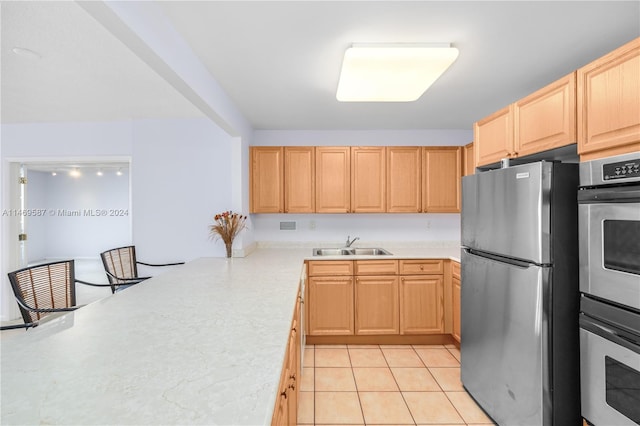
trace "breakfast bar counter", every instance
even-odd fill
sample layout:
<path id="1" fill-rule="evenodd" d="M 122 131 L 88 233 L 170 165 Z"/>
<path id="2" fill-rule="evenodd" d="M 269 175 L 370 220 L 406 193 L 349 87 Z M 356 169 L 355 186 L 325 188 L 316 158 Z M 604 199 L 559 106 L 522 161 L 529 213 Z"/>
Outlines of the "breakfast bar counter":
<path id="1" fill-rule="evenodd" d="M 118 293 L 104 298 L 35 328 L 3 339 L 1 346 L 1 424 L 221 424 L 270 424 L 304 260 L 311 258 L 309 249 L 260 248 L 245 258 L 200 258 Z M 456 257 L 460 249 L 433 249 L 433 257 Z"/>

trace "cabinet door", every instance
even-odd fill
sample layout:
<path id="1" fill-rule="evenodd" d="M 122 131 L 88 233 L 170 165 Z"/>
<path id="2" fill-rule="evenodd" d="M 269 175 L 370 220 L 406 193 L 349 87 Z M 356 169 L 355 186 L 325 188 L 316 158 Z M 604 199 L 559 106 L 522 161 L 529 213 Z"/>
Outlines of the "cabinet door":
<path id="1" fill-rule="evenodd" d="M 288 357 L 288 351 L 286 352 L 281 374 L 274 409 L 271 424 L 273 426 L 289 426 L 289 406 L 288 402 L 289 394 L 289 380 Z"/>
<path id="2" fill-rule="evenodd" d="M 576 95 L 575 72 L 574 72 L 516 102 L 514 108 L 515 150 L 518 156 L 528 155 L 571 144 L 576 142 Z"/>
<path id="3" fill-rule="evenodd" d="M 297 409 L 299 380 L 298 371 L 298 357 L 299 357 L 297 340 L 299 341 L 297 330 L 297 322 L 294 317 L 292 325 L 292 329 L 290 333 L 287 358 L 288 356 L 288 367 L 288 407 L 288 418 L 289 424 L 297 424 Z"/>
<path id="4" fill-rule="evenodd" d="M 582 161 L 630 152 L 640 151 L 640 37 L 577 70 L 578 134 L 578 149 Z M 602 153 L 595 153 L 602 150 L 608 150 Z"/>
<path id="5" fill-rule="evenodd" d="M 400 277 L 400 334 L 440 334 L 444 332 L 443 304 L 443 278 L 441 274 L 436 276 L 404 276 Z"/>
<path id="6" fill-rule="evenodd" d="M 480 166 L 489 164 L 500 161 L 503 158 L 515 157 L 514 142 L 513 115 L 513 106 L 509 106 L 498 111 L 474 124 L 474 148 L 476 161 L 475 162 L 476 166 Z"/>
<path id="7" fill-rule="evenodd" d="M 386 147 L 387 175 L 387 212 L 403 212 L 414 213 L 422 211 L 421 194 L 421 147 Z"/>
<path id="8" fill-rule="evenodd" d="M 459 342 L 461 341 L 460 333 L 461 327 L 460 319 L 461 317 L 460 313 L 461 301 L 461 283 L 460 279 L 454 276 L 452 279 L 452 298 L 453 330 L 452 336 Z"/>
<path id="9" fill-rule="evenodd" d="M 359 335 L 386 334 L 399 334 L 399 311 L 398 276 L 356 276 L 355 293 L 355 334 Z"/>
<path id="10" fill-rule="evenodd" d="M 440 147 L 436 148 L 428 147 L 423 147 L 423 211 L 428 212 L 452 212 L 459 213 L 461 203 L 460 199 L 461 193 L 460 187 L 461 179 L 461 152 L 460 147 Z"/>
<path id="11" fill-rule="evenodd" d="M 473 142 L 468 144 L 463 147 L 463 176 L 471 175 L 475 174 L 475 165 L 474 146 Z"/>
<path id="12" fill-rule="evenodd" d="M 385 212 L 386 206 L 386 168 L 385 147 L 351 147 L 351 212 L 357 213 L 364 212 L 375 212 L 380 213 Z"/>
<path id="13" fill-rule="evenodd" d="M 350 209 L 350 181 L 351 177 L 350 164 L 350 147 L 316 147 L 315 151 L 316 161 L 316 213 L 347 213 Z"/>
<path id="14" fill-rule="evenodd" d="M 338 277 L 310 277 L 308 282 L 309 288 L 309 298 L 308 302 L 309 316 L 309 335 L 354 335 L 354 298 L 353 277 L 347 276 Z"/>
<path id="15" fill-rule="evenodd" d="M 250 171 L 251 192 L 250 197 L 250 213 L 283 213 L 284 200 L 283 183 L 284 179 L 283 166 L 283 147 L 250 147 L 251 166 Z"/>
<path id="16" fill-rule="evenodd" d="M 315 212 L 315 152 L 314 147 L 285 147 L 284 150 L 284 197 L 285 213 L 311 213 Z"/>

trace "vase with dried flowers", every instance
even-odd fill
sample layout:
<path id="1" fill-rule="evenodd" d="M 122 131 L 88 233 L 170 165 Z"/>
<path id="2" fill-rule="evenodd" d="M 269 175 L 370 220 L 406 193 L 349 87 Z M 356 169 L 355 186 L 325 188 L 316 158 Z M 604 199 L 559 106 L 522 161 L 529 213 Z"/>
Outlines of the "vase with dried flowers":
<path id="1" fill-rule="evenodd" d="M 247 217 L 231 211 L 226 211 L 215 215 L 214 220 L 214 224 L 210 226 L 210 235 L 215 239 L 219 238 L 223 240 L 226 248 L 226 257 L 228 258 L 232 257 L 232 248 L 233 240 L 239 232 L 246 228 L 246 223 Z"/>

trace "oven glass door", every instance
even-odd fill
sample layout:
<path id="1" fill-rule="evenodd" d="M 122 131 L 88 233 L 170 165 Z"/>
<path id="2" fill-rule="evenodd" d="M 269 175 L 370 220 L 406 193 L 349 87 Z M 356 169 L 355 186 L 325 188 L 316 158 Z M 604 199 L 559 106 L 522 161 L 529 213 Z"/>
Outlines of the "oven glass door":
<path id="1" fill-rule="evenodd" d="M 580 291 L 640 310 L 640 202 L 626 203 L 579 204 L 579 221 L 580 233 L 579 237 L 580 261 Z"/>
<path id="2" fill-rule="evenodd" d="M 591 423 L 597 425 L 617 425 L 622 426 L 640 424 L 640 348 L 636 346 L 635 350 L 618 344 L 589 330 L 581 328 L 580 333 L 581 359 L 581 395 L 582 415 Z"/>

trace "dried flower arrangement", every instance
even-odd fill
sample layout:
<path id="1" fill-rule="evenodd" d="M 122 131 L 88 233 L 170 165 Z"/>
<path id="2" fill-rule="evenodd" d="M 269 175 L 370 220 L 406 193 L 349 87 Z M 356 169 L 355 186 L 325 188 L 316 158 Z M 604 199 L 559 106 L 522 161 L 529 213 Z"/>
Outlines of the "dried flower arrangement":
<path id="1" fill-rule="evenodd" d="M 232 244 L 234 239 L 239 232 L 246 228 L 246 224 L 247 217 L 231 211 L 226 211 L 219 214 L 216 214 L 214 218 L 214 224 L 210 226 L 210 234 L 214 239 L 221 238 L 225 244 L 226 250 L 226 257 L 229 258 L 232 256 Z"/>

